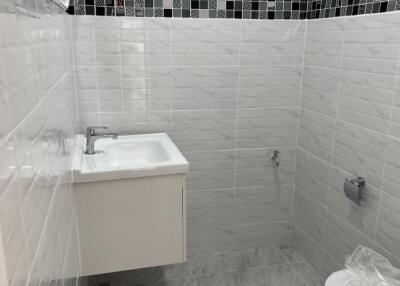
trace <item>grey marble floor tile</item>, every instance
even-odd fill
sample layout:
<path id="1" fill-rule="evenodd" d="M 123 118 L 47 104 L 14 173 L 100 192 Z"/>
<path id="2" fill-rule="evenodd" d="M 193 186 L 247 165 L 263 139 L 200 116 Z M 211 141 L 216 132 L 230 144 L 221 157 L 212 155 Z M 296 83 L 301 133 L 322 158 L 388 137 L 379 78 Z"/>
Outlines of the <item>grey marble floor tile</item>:
<path id="1" fill-rule="evenodd" d="M 189 257 L 186 263 L 141 269 L 86 277 L 87 286 L 215 286 L 318 286 L 319 281 L 317 275 L 298 253 L 290 247 L 275 248 L 258 248 L 229 252 L 224 252 L 206 255 L 198 255 Z"/>
<path id="2" fill-rule="evenodd" d="M 241 286 L 241 274 L 240 270 L 235 272 L 230 272 L 222 273 L 211 275 L 198 277 L 196 278 L 197 284 L 197 286 Z"/>
<path id="3" fill-rule="evenodd" d="M 185 278 L 183 279 L 175 279 L 157 282 L 155 283 L 144 284 L 144 286 L 199 286 L 198 282 L 193 278 Z M 138 286 L 140 285 L 136 285 L 134 286 Z"/>
<path id="4" fill-rule="evenodd" d="M 241 285 L 246 286 L 263 286 L 261 285 L 270 286 L 306 286 L 307 284 L 291 266 L 290 264 L 285 264 L 281 265 L 278 265 L 260 268 L 248 269 L 241 278 Z"/>
<path id="5" fill-rule="evenodd" d="M 178 284 L 175 285 L 193 285 L 183 278 L 189 278 L 193 276 L 190 267 L 187 263 L 180 263 L 182 264 L 177 264 L 146 268 L 127 271 L 92 276 L 88 277 L 88 286 L 137 286 L 158 284 L 163 285 L 164 282 L 172 280 Z"/>
<path id="6" fill-rule="evenodd" d="M 324 284 L 324 280 L 307 262 L 303 261 L 304 262 L 293 263 L 292 266 L 295 270 L 307 283 L 307 285 L 312 286 L 323 286 Z"/>
<path id="7" fill-rule="evenodd" d="M 255 248 L 257 249 L 252 249 L 227 253 L 219 253 L 207 255 L 200 255 L 188 258 L 194 276 L 199 276 L 243 269 L 268 265 L 274 265 L 284 263 L 285 261 L 277 248 Z"/>
<path id="8" fill-rule="evenodd" d="M 288 263 L 284 265 L 278 265 L 255 268 L 250 268 L 243 270 L 198 277 L 196 278 L 197 286 L 269 286 L 306 286 L 306 283 Z"/>
<path id="9" fill-rule="evenodd" d="M 306 260 L 291 246 L 283 246 L 279 248 L 279 250 L 286 261 L 286 262 L 291 263 L 298 262 L 302 262 Z"/>

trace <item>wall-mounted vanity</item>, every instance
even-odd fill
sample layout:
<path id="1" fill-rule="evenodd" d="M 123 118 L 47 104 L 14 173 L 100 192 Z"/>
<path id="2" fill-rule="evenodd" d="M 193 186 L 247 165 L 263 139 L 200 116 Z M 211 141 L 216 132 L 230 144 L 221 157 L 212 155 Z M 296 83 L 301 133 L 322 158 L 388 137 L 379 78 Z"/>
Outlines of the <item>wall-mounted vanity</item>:
<path id="1" fill-rule="evenodd" d="M 91 275 L 182 262 L 186 261 L 186 214 L 185 175 L 188 171 L 188 163 L 166 133 L 141 135 L 121 136 L 117 139 L 107 138 L 98 140 L 95 147 L 96 153 L 91 155 L 84 154 L 85 139 L 82 135 L 78 144 L 79 148 L 74 165 L 74 186 L 76 194 L 78 209 L 78 219 L 82 260 L 82 275 Z"/>

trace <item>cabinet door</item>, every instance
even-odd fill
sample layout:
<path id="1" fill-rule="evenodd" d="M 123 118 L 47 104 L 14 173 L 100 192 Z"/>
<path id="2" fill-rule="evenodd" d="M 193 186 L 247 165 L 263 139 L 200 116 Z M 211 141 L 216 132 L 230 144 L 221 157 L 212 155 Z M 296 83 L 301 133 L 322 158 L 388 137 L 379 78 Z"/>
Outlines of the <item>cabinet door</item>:
<path id="1" fill-rule="evenodd" d="M 185 261 L 185 251 L 184 208 L 182 176 L 161 176 L 126 180 L 107 181 L 101 182 L 77 184 L 76 189 L 78 204 L 78 212 L 82 259 L 82 267 L 83 275 L 88 275 L 133 269 L 181 262 Z"/>

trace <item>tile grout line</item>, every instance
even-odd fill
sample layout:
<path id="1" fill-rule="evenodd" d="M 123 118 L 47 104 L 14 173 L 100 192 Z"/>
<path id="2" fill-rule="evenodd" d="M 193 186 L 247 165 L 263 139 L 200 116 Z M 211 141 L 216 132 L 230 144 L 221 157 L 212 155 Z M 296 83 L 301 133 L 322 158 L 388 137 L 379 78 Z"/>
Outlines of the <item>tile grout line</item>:
<path id="1" fill-rule="evenodd" d="M 92 25 L 92 34 L 94 46 L 94 56 L 95 54 L 94 63 L 96 75 L 96 124 L 100 126 L 100 90 L 99 77 L 97 76 L 98 70 L 97 57 L 98 59 L 97 45 L 96 29 L 97 30 L 96 24 L 96 20 L 97 19 L 93 18 Z"/>
<path id="2" fill-rule="evenodd" d="M 302 100 L 303 90 L 304 73 L 305 59 L 306 50 L 307 44 L 308 24 L 306 21 L 304 25 L 305 27 L 304 37 L 303 50 L 303 56 L 301 66 L 301 78 L 299 95 L 298 114 L 298 118 L 296 136 L 295 148 L 294 171 L 294 175 L 292 191 L 291 209 L 290 222 L 291 228 L 289 236 L 289 240 L 292 244 L 293 238 L 294 212 L 294 208 L 296 188 L 296 182 L 297 160 L 297 151 L 299 147 L 298 142 L 300 130 L 300 125 L 302 113 L 302 106 L 303 98 Z"/>
<path id="3" fill-rule="evenodd" d="M 346 28 L 346 20 L 345 19 L 341 20 L 337 20 L 342 22 L 342 33 L 341 44 L 340 61 L 339 68 L 338 83 L 336 91 L 337 97 L 335 108 L 335 114 L 332 138 L 332 144 L 330 154 L 329 165 L 330 167 L 328 184 L 326 192 L 329 192 L 332 182 L 332 177 L 333 163 L 336 141 L 338 121 L 339 105 L 341 96 L 340 94 L 342 83 L 342 75 L 343 77 L 342 71 L 343 63 L 344 47 Z M 323 227 L 323 235 L 326 235 L 327 230 L 328 214 L 326 211 L 325 215 Z M 325 211 L 329 210 L 328 203 L 328 197 L 325 206 L 324 205 Z M 321 244 L 321 249 L 323 249 L 323 244 Z M 322 256 L 321 261 L 322 263 Z"/>
<path id="4" fill-rule="evenodd" d="M 383 170 L 380 183 L 379 192 L 378 206 L 377 213 L 376 224 L 374 230 L 374 236 L 373 240 L 377 243 L 377 237 L 380 219 L 382 204 L 382 198 L 384 190 L 384 185 L 385 175 L 389 152 L 389 138 L 391 138 L 391 129 L 393 116 L 394 108 L 396 97 L 396 87 L 399 79 L 400 59 L 400 50 L 399 48 L 397 53 L 396 70 L 396 75 L 395 75 L 392 88 L 393 88 L 393 94 L 391 104 L 388 129 L 385 137 L 386 137 L 385 151 L 383 165 Z"/>
<path id="5" fill-rule="evenodd" d="M 238 63 L 237 67 L 238 69 L 236 86 L 235 111 L 236 109 L 235 120 L 235 136 L 234 159 L 234 163 L 233 186 L 233 196 L 234 194 L 233 201 L 233 242 L 232 240 L 233 252 L 236 248 L 236 242 L 237 226 L 236 219 L 237 197 L 237 176 L 238 150 L 238 146 L 239 112 L 239 108 L 240 88 L 241 68 L 240 70 L 241 55 L 242 43 L 243 27 L 243 23 L 240 23 L 239 43 L 238 54 Z"/>
<path id="6" fill-rule="evenodd" d="M 124 97 L 123 95 L 124 91 L 123 74 L 123 70 L 122 51 L 121 45 L 122 37 L 122 22 L 121 24 L 122 19 L 121 18 L 117 18 L 118 32 L 118 37 L 119 61 L 120 82 L 120 109 L 122 113 L 124 109 Z"/>
<path id="7" fill-rule="evenodd" d="M 296 269 L 293 265 L 297 263 L 306 263 L 304 258 L 302 257 L 304 261 L 290 261 L 283 253 L 279 247 L 277 248 L 280 254 L 284 259 L 290 266 L 290 267 L 297 275 L 300 279 L 301 280 L 306 284 L 304 285 L 308 285 L 308 283 L 300 273 Z M 294 248 L 291 249 L 294 250 Z"/>
<path id="8" fill-rule="evenodd" d="M 73 33 L 72 16 L 70 16 L 69 19 L 70 36 L 71 46 L 71 50 L 72 56 L 71 54 L 72 62 L 72 73 L 74 85 L 75 102 L 76 108 L 76 122 L 77 126 L 75 126 L 75 130 L 79 130 L 80 128 L 79 124 L 80 120 L 79 104 L 78 97 L 77 84 L 76 77 L 77 79 L 76 67 L 76 63 L 75 54 L 76 56 L 75 48 L 74 44 L 75 44 Z"/>

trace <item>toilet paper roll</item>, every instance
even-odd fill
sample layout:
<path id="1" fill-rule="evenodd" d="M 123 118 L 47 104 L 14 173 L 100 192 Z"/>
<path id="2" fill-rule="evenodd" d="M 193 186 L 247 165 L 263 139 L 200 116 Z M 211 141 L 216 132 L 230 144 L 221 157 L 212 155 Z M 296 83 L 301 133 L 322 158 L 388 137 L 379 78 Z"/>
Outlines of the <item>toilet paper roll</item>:
<path id="1" fill-rule="evenodd" d="M 346 178 L 344 184 L 344 190 L 345 194 L 349 199 L 358 204 L 360 204 L 360 201 L 362 197 L 361 195 L 364 184 L 364 180 L 361 178 Z"/>

